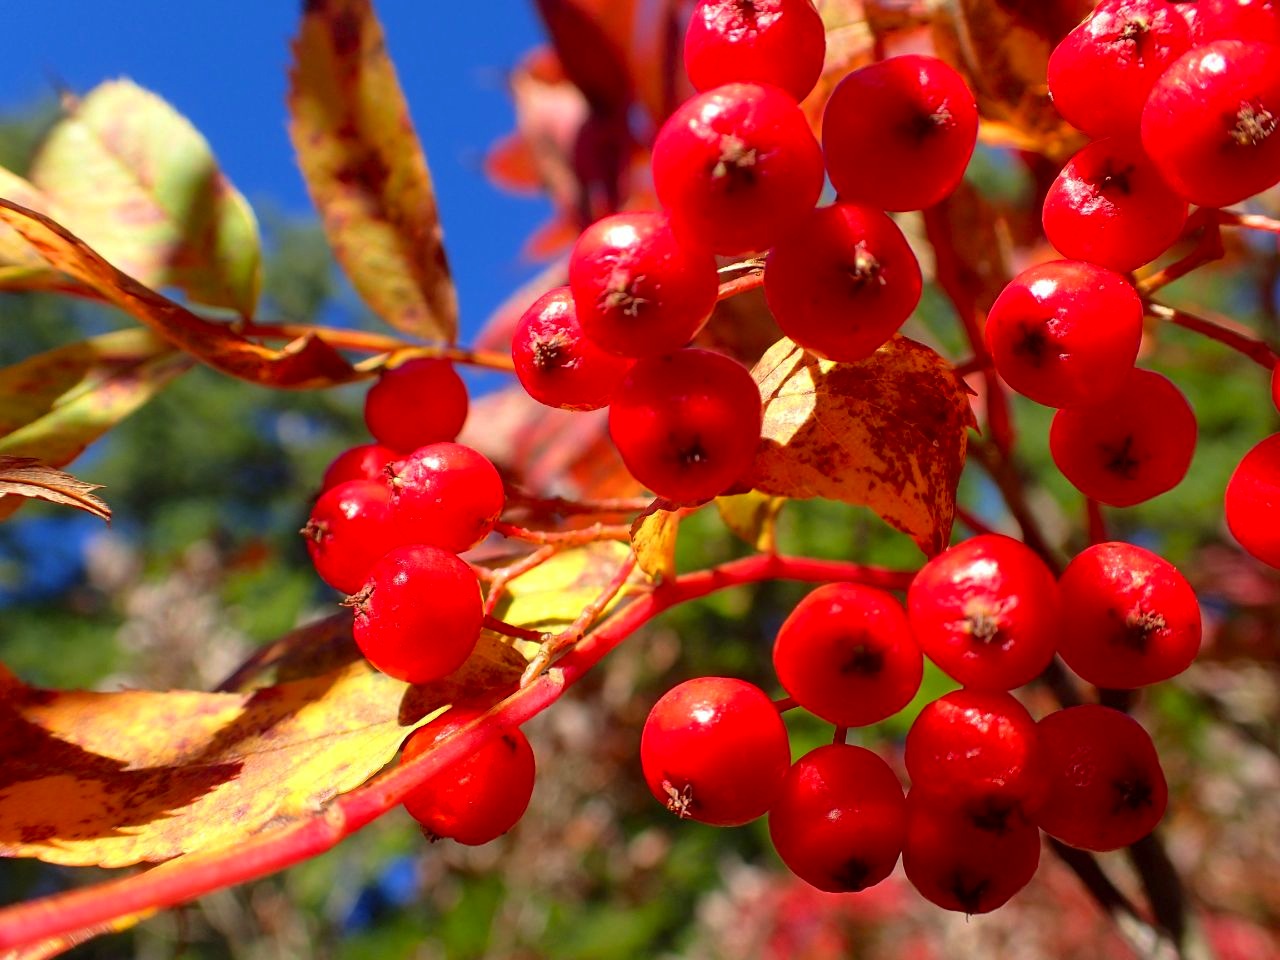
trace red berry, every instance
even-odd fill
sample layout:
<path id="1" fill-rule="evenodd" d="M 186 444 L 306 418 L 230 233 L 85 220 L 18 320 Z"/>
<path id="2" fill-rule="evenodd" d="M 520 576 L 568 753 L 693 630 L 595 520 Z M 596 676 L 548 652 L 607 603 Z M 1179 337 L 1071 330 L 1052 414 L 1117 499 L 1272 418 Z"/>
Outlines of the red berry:
<path id="1" fill-rule="evenodd" d="M 1278 411 L 1280 409 L 1280 365 L 1277 365 L 1273 370 L 1271 381 L 1271 394 L 1273 402 Z"/>
<path id="2" fill-rule="evenodd" d="M 367 583 L 352 600 L 355 611 L 353 634 L 358 647 L 375 668 L 397 679 L 416 685 L 445 677 L 463 664 L 476 645 L 483 621 L 482 597 L 477 576 L 471 568 L 454 554 L 431 546 L 400 547 L 384 555 L 372 568 Z"/>
<path id="3" fill-rule="evenodd" d="M 408 452 L 429 443 L 453 440 L 461 430 L 468 412 L 468 397 L 465 385 L 449 361 L 420 357 L 383 372 L 366 396 L 364 414 L 367 427 L 378 442 L 397 451 Z"/>
<path id="4" fill-rule="evenodd" d="M 1222 40 L 1195 48 L 1171 65 L 1152 90 L 1143 113 L 1141 129 L 1143 145 L 1169 186 L 1191 202 L 1210 208 L 1235 204 L 1280 182 L 1280 135 L 1273 135 L 1280 120 L 1280 48 L 1267 44 Z"/>
<path id="5" fill-rule="evenodd" d="M 905 707 L 920 687 L 924 659 L 909 627 L 904 609 L 893 596 L 881 590 L 853 583 L 834 583 L 816 588 L 797 605 L 779 629 L 773 651 L 773 661 L 780 683 L 801 707 L 838 726 L 860 726 L 880 722 Z"/>
<path id="6" fill-rule="evenodd" d="M 721 254 L 736 255 L 768 248 L 803 219 L 817 202 L 823 183 L 823 156 L 802 111 L 790 96 L 778 88 L 766 85 L 734 83 L 713 89 L 689 99 L 668 118 L 657 135 L 652 152 L 652 172 L 656 194 L 682 239 Z"/>
<path id="7" fill-rule="evenodd" d="M 885 210 L 902 211 L 922 209 L 934 205 L 951 193 L 961 181 L 977 140 L 978 117 L 975 99 L 962 77 L 945 62 L 930 56 L 906 55 L 878 61 L 846 75 L 832 93 L 823 115 L 822 142 L 828 173 L 841 201 L 864 204 Z"/>
<path id="8" fill-rule="evenodd" d="M 444 442 L 426 445 L 390 467 L 391 502 L 397 541 L 402 544 L 426 544 L 459 554 L 476 545 L 490 533 L 504 506 L 505 496 L 502 479 L 491 462 L 479 452 L 460 444 Z"/>
<path id="9" fill-rule="evenodd" d="M 400 454 L 388 447 L 375 443 L 354 446 L 340 454 L 326 469 L 322 479 L 321 488 L 322 492 L 351 480 L 367 480 L 384 482 L 387 464 L 399 458 Z"/>
<path id="10" fill-rule="evenodd" d="M 1064 476 L 1082 493 L 1102 503 L 1120 507 L 1138 504 L 1175 487 L 1187 472 L 1194 453 L 1197 429 L 1195 416 L 1182 393 L 1167 378 L 1150 371 L 1135 369 L 1121 388 L 1101 403 L 1059 410 L 1053 418 L 1049 436 L 1051 455 Z"/>
<path id="11" fill-rule="evenodd" d="M 1194 48 L 1211 39 L 1217 39 L 1217 37 L 1211 38 L 1205 35 L 1204 24 L 1204 9 L 1206 4 L 1214 0 L 1196 0 L 1196 2 L 1178 2 L 1174 0 L 1174 7 L 1187 23 L 1190 37 L 1190 46 Z"/>
<path id="12" fill-rule="evenodd" d="M 518 728 L 506 728 L 497 733 L 468 755 L 435 773 L 405 799 L 404 807 L 432 838 L 448 838 L 467 845 L 482 845 L 508 832 L 523 815 L 530 801 L 535 779 L 535 757 L 528 740 Z M 433 745 L 482 713 L 479 709 L 456 706 L 413 733 L 404 745 L 402 761 L 408 761 L 430 750 Z"/>
<path id="13" fill-rule="evenodd" d="M 655 493 L 678 503 L 702 502 L 723 492 L 751 466 L 760 440 L 762 405 L 758 388 L 747 369 L 729 357 L 702 349 L 687 349 L 665 356 L 642 359 L 634 365 L 615 392 L 609 411 L 609 429 L 613 442 L 632 476 Z"/>
<path id="14" fill-rule="evenodd" d="M 895 333 L 919 302 L 922 286 L 920 267 L 901 231 L 884 212 L 868 207 L 839 203 L 814 210 L 798 229 L 777 243 L 767 256 L 764 283 L 767 301 L 782 331 L 807 350 L 825 358 L 853 363 L 871 355 Z"/>
<path id="15" fill-rule="evenodd" d="M 1083 261 L 1060 260 L 1031 267 L 1014 278 L 998 296 L 987 317 L 986 338 L 997 371 L 1012 388 L 1038 402 L 1053 407 L 1068 407 L 1101 400 L 1120 389 L 1132 372 L 1141 341 L 1143 306 L 1132 285 L 1120 273 Z"/>
<path id="16" fill-rule="evenodd" d="M 1183 4 L 1184 9 L 1198 11 L 1203 41 L 1226 39 L 1276 44 L 1280 44 L 1280 5 L 1272 0 L 1200 0 L 1195 5 Z"/>
<path id="17" fill-rule="evenodd" d="M 1160 256 L 1180 235 L 1189 210 L 1185 201 L 1167 186 L 1136 140 L 1111 138 L 1088 144 L 1069 161 L 1046 193 L 1042 216 L 1046 238 L 1064 256 L 1097 264 L 1121 272 L 1128 272 Z"/>
<path id="18" fill-rule="evenodd" d="M 1041 758 L 1036 723 L 1026 709 L 1007 692 L 956 690 L 927 705 L 913 723 L 906 737 L 905 762 L 914 793 L 937 795 L 965 808 L 981 823 L 999 827 L 1010 815 L 1021 816 L 1043 804 L 1047 784 Z"/>
<path id="19" fill-rule="evenodd" d="M 563 286 L 546 293 L 531 305 L 521 317 L 513 334 L 512 353 L 515 372 L 524 390 L 536 400 L 549 406 L 578 411 L 593 410 L 606 406 L 619 381 L 631 365 L 631 361 L 604 351 L 583 335 L 569 287 Z"/>
<path id="20" fill-rule="evenodd" d="M 1149 91 L 1168 66 L 1190 48 L 1189 26 L 1173 5 L 1160 0 L 1103 0 L 1088 17 L 1059 43 L 1050 56 L 1047 74 L 1049 90 L 1058 111 L 1067 121 L 1094 138 L 1136 135 Z"/>
<path id="21" fill-rule="evenodd" d="M 914 787 L 908 795 L 908 823 L 902 863 L 908 880 L 923 897 L 942 908 L 972 915 L 986 913 L 1000 907 L 1030 882 L 1038 866 L 1041 840 L 1034 825 L 1016 819 L 994 827 L 975 822 L 965 811 L 936 796 L 923 796 Z"/>
<path id="22" fill-rule="evenodd" d="M 1162 818 L 1167 804 L 1167 786 L 1152 739 L 1137 721 L 1120 711 L 1098 705 L 1083 705 L 1057 711 L 1044 717 L 1039 724 L 1043 756 L 1050 783 L 1047 800 L 1034 816 L 1042 830 L 1071 846 L 1103 852 L 1126 846 L 1148 835 Z"/>
<path id="23" fill-rule="evenodd" d="M 573 249 L 569 263 L 569 279 L 578 320 L 585 335 L 600 348 L 623 357 L 640 357 L 668 353 L 686 345 L 705 324 L 716 302 L 719 280 L 715 258 L 707 251 L 682 245 L 672 231 L 666 215 L 654 212 L 628 212 L 605 217 L 583 231 Z"/>
<path id="24" fill-rule="evenodd" d="M 932 558 L 917 574 L 908 590 L 908 616 L 914 634 L 925 655 L 950 676 L 966 686 L 987 690 L 1008 690 L 1031 681 L 1047 667 L 1054 654 L 1059 634 L 1060 604 L 1056 581 L 1044 562 L 1023 543 L 1001 535 L 978 535 Z"/>
<path id="25" fill-rule="evenodd" d="M 1181 573 L 1163 558 L 1131 543 L 1113 542 L 1093 545 L 1076 556 L 1059 579 L 1065 620 L 1058 651 L 1068 666 L 1088 682 L 1104 688 L 1128 689 L 1159 682 L 1183 672 L 1196 656 L 1201 640 L 1201 615 L 1196 595 Z"/>
<path id="26" fill-rule="evenodd" d="M 811 0 L 699 0 L 691 14 L 684 42 L 684 62 L 688 76 L 695 89 L 702 91 L 731 82 L 765 83 L 780 87 L 799 102 L 813 89 L 822 71 L 825 52 L 825 28 L 821 17 Z"/>
<path id="27" fill-rule="evenodd" d="M 1280 568 L 1280 433 L 1264 439 L 1248 452 L 1237 466 L 1227 485 L 1224 498 L 1225 518 L 1230 531 L 1244 549 L 1257 559 L 1271 566 Z"/>
<path id="28" fill-rule="evenodd" d="M 897 777 L 883 759 L 865 748 L 833 743 L 815 749 L 796 762 L 787 773 L 781 792 L 768 814 L 769 833 L 776 851 L 792 872 L 811 885 L 827 892 L 856 892 L 879 883 L 891 873 L 901 853 L 906 834 L 907 812 L 905 798 Z"/>
<path id="29" fill-rule="evenodd" d="M 325 491 L 314 506 L 308 521 L 301 531 L 316 572 L 327 584 L 349 595 L 359 591 L 367 579 L 371 568 L 394 544 L 391 523 L 390 496 L 385 484 L 369 480 L 350 480 Z"/>
<path id="30" fill-rule="evenodd" d="M 640 752 L 645 779 L 653 795 L 673 813 L 712 825 L 735 826 L 754 820 L 770 809 L 779 793 L 791 761 L 786 729 L 774 705 L 759 687 L 738 679 L 705 677 L 686 681 L 667 692 L 653 707 L 643 728 Z"/>

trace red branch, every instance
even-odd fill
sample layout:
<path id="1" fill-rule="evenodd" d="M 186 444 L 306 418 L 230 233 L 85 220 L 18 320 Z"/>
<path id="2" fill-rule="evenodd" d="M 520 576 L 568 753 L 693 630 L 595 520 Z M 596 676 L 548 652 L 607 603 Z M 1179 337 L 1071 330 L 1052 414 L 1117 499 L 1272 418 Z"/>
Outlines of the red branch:
<path id="1" fill-rule="evenodd" d="M 264 876 L 324 852 L 402 802 L 409 793 L 446 766 L 467 755 L 498 729 L 522 724 L 554 703 L 577 681 L 640 626 L 667 609 L 726 588 L 774 579 L 820 582 L 848 580 L 888 589 L 906 589 L 915 572 L 763 553 L 671 579 L 617 611 L 545 673 L 414 760 L 390 768 L 361 787 L 334 799 L 318 816 L 248 838 L 228 849 L 190 854 L 138 874 L 0 909 L 0 949 L 9 949 L 80 930 L 148 909 L 173 907 L 213 891 Z"/>
<path id="2" fill-rule="evenodd" d="M 764 281 L 764 272 L 752 272 L 728 281 L 722 282 L 719 287 L 717 301 L 722 301 L 742 293 L 761 287 Z"/>
<path id="3" fill-rule="evenodd" d="M 1251 359 L 1266 369 L 1273 369 L 1278 363 L 1277 353 L 1265 342 L 1246 333 L 1188 312 L 1154 302 L 1147 305 L 1147 311 L 1149 315 L 1196 332 L 1221 343 Z"/>

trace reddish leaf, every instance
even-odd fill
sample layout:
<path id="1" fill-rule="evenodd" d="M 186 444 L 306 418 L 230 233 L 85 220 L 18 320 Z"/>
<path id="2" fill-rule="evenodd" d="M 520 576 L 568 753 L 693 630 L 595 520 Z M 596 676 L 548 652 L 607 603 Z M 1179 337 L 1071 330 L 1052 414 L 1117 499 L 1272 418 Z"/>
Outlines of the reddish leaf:
<path id="1" fill-rule="evenodd" d="M 99 498 L 93 495 L 92 491 L 101 489 L 101 485 L 88 483 L 66 473 L 56 470 L 34 458 L 24 457 L 0 456 L 0 498 L 10 495 L 40 499 L 63 505 L 73 506 L 109 522 L 111 514 L 109 507 Z"/>

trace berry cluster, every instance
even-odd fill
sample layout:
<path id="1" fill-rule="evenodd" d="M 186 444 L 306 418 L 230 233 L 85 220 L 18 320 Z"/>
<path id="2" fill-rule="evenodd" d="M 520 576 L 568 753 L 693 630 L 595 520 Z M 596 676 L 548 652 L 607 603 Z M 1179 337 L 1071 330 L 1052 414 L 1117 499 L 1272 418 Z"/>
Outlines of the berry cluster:
<path id="1" fill-rule="evenodd" d="M 778 708 L 761 689 L 741 680 L 710 677 L 686 681 L 664 695 L 649 714 L 640 743 L 644 775 L 653 794 L 677 815 L 716 825 L 740 825 L 768 812 L 770 836 L 780 857 L 795 874 L 820 889 L 835 892 L 859 891 L 888 877 L 901 855 L 907 878 L 925 898 L 947 909 L 979 914 L 997 908 L 1028 883 L 1038 866 L 1041 830 L 1067 844 L 1094 851 L 1116 850 L 1148 835 L 1164 814 L 1168 792 L 1152 740 L 1136 721 L 1118 710 L 1092 704 L 1057 710 L 1037 722 L 1009 691 L 1038 677 L 1056 653 L 1085 680 L 1105 688 L 1132 689 L 1165 680 L 1185 670 L 1198 652 L 1202 625 L 1195 593 L 1171 563 L 1128 543 L 1100 543 L 1080 553 L 1057 580 L 1038 556 L 1018 540 L 982 534 L 937 555 L 913 578 L 905 607 L 887 591 L 852 583 L 822 585 L 801 601 L 779 629 L 773 649 L 773 666 L 790 702 L 835 725 L 837 739 L 791 763 L 788 736 Z M 905 795 L 897 774 L 876 752 L 844 743 L 845 729 L 877 723 L 905 708 L 919 690 L 925 656 L 964 687 L 923 707 L 907 734 L 903 762 L 912 787 Z"/>

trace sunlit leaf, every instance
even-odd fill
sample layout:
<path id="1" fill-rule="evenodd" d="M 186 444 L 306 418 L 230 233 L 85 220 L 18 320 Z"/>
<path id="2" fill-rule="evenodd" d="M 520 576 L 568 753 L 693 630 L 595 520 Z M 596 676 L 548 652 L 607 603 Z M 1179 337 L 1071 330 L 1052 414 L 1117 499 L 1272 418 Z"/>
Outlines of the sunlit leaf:
<path id="1" fill-rule="evenodd" d="M 263 385 L 285 388 L 309 388 L 327 386 L 355 379 L 358 374 L 334 348 L 315 336 L 305 336 L 277 350 L 260 345 L 236 333 L 231 327 L 205 320 L 118 270 L 64 226 L 39 213 L 0 198 L 0 222 L 12 226 L 47 262 L 145 324 L 165 339 L 218 370 Z"/>
<path id="2" fill-rule="evenodd" d="M 0 224 L 0 290 L 23 290 L 56 288 L 67 281 L 56 271 L 11 227 Z M 0 166 L 0 197 L 52 216 L 57 220 L 62 215 L 49 198 L 30 182 Z"/>
<path id="3" fill-rule="evenodd" d="M 429 338 L 453 341 L 457 334 L 457 300 L 447 261 L 431 178 L 378 23 L 368 0 L 308 0 L 295 43 L 289 98 L 291 137 L 307 184 L 334 252 L 360 295 L 380 317 L 400 330 Z"/>
<path id="4" fill-rule="evenodd" d="M 510 583 L 495 613 L 504 621 L 529 629 L 553 633 L 570 625 L 586 607 L 600 596 L 630 554 L 630 546 L 617 542 L 601 542 L 564 551 Z"/>
<path id="5" fill-rule="evenodd" d="M 765 400 L 763 440 L 749 479 L 755 490 L 791 498 L 819 497 L 868 506 L 892 526 L 910 535 L 928 556 L 947 547 L 954 515 L 956 489 L 965 458 L 968 430 L 974 423 L 966 390 L 949 365 L 930 348 L 897 335 L 871 357 L 856 364 L 820 360 L 783 338 L 762 359 L 753 372 Z"/>
<path id="6" fill-rule="evenodd" d="M 775 496 L 752 490 L 742 494 L 718 497 L 715 501 L 718 510 L 727 527 L 737 536 L 761 552 L 772 552 L 776 550 L 776 522 L 778 514 L 786 501 L 783 497 Z"/>
<path id="7" fill-rule="evenodd" d="M 680 514 L 669 502 L 659 499 L 633 521 L 631 528 L 631 542 L 636 555 L 638 565 L 651 580 L 660 583 L 676 574 L 675 553 Z"/>
<path id="8" fill-rule="evenodd" d="M 252 316 L 261 283 L 260 243 L 256 221 L 246 201 L 220 171 L 207 142 L 187 119 L 161 98 L 125 79 L 102 83 L 80 100 L 72 101 L 65 115 L 51 128 L 33 160 L 29 175 L 32 182 L 58 209 L 48 211 L 119 270 L 152 287 L 176 286 L 197 302 L 234 309 L 243 316 Z M 20 196 L 0 194 L 30 207 Z"/>
<path id="9" fill-rule="evenodd" d="M 0 497 L 13 496 L 39 499 L 80 509 L 104 520 L 110 520 L 110 510 L 104 502 L 91 491 L 101 489 L 101 485 L 89 483 L 51 467 L 34 458 L 5 456 L 0 456 Z"/>

